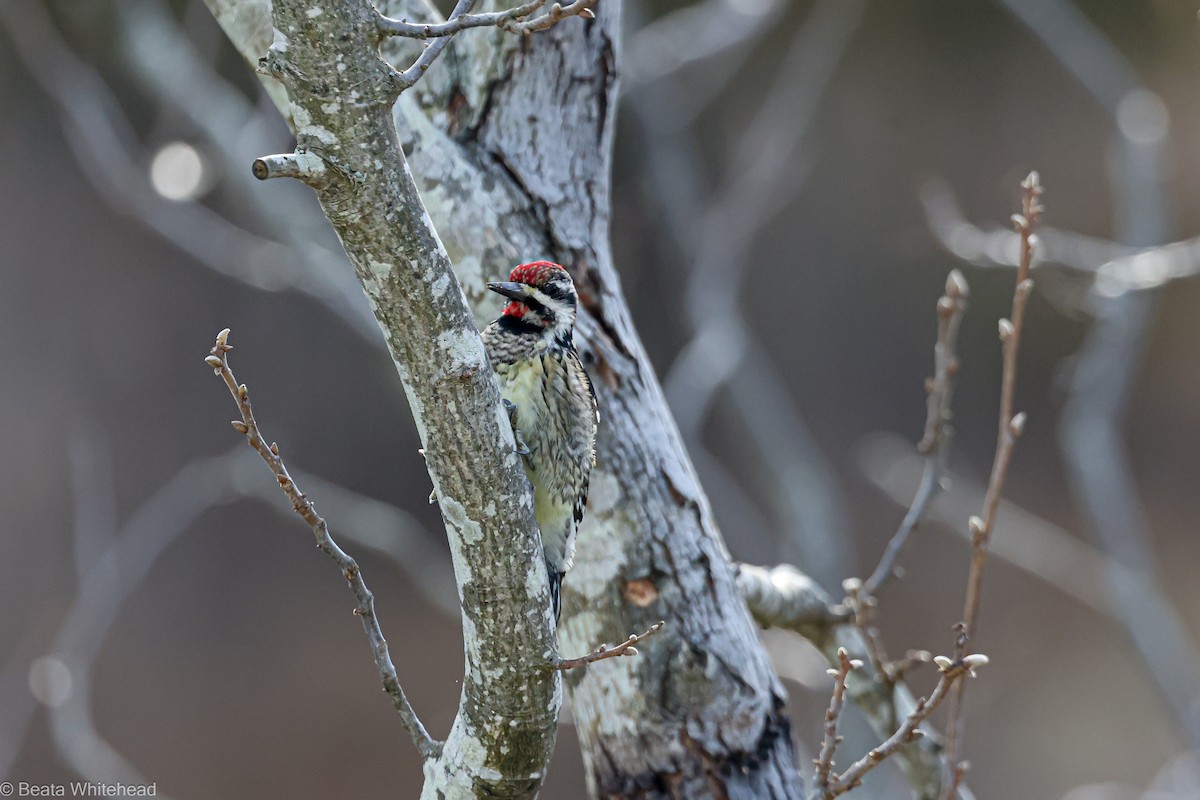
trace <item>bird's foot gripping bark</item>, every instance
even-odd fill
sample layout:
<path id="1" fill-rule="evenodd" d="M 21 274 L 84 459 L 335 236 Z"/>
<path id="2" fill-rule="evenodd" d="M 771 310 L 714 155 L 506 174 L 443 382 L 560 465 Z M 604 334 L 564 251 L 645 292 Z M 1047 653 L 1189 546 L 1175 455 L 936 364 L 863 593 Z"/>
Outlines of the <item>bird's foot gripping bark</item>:
<path id="1" fill-rule="evenodd" d="M 524 440 L 516 421 L 517 405 L 504 398 L 503 403 L 508 415 L 510 423 L 516 444 L 515 452 L 522 457 L 531 454 Z"/>

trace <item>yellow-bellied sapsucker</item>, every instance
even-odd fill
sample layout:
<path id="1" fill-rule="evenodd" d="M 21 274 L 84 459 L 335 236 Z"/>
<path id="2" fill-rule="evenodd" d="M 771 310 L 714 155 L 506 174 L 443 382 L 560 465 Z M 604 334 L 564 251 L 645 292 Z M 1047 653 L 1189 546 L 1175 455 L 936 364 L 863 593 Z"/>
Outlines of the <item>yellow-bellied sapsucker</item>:
<path id="1" fill-rule="evenodd" d="M 561 581 L 573 562 L 577 527 L 583 515 L 594 456 L 594 441 L 599 418 L 594 389 L 574 347 L 573 334 L 578 298 L 570 275 L 558 264 L 540 261 L 515 267 L 508 282 L 489 283 L 487 288 L 510 299 L 499 318 L 487 326 L 482 335 L 490 361 L 497 375 L 527 475 L 534 491 L 535 512 L 548 571 L 555 619 L 559 618 Z"/>

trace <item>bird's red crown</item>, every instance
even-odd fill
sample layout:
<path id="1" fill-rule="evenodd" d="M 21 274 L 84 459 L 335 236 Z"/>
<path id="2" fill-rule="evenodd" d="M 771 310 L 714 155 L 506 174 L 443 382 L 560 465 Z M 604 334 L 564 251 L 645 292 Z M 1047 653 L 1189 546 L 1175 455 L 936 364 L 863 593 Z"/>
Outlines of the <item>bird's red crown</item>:
<path id="1" fill-rule="evenodd" d="M 534 287 L 543 286 L 556 271 L 565 272 L 564 266 L 548 261 L 536 261 L 515 267 L 510 274 L 510 281 L 523 283 Z"/>

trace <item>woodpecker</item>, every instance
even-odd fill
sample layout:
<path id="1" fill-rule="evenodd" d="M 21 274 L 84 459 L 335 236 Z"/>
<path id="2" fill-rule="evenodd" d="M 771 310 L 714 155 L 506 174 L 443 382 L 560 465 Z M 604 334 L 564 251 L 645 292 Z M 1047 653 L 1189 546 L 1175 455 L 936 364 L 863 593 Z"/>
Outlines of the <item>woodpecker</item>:
<path id="1" fill-rule="evenodd" d="M 599 416 L 594 389 L 574 347 L 573 334 L 578 299 L 571 277 L 562 266 L 542 260 L 514 267 L 507 282 L 487 283 L 487 288 L 509 299 L 500 316 L 481 333 L 489 358 L 496 373 L 526 473 L 534 491 L 535 512 L 548 571 L 555 621 L 560 617 L 561 581 L 573 562 L 577 528 L 585 509 Z"/>

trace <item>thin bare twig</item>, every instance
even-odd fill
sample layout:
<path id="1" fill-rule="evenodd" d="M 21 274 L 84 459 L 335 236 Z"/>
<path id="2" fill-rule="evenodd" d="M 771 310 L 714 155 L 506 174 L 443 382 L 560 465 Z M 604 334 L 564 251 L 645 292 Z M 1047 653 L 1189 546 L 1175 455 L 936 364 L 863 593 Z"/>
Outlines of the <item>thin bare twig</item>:
<path id="1" fill-rule="evenodd" d="M 1122 560 L 1053 523 L 1008 500 L 1001 500 L 997 515 L 1006 518 L 1005 535 L 989 543 L 990 558 L 997 558 L 1023 571 L 1110 620 L 1128 628 L 1147 618 L 1155 623 L 1135 625 L 1141 639 L 1137 650 L 1177 654 L 1169 667 L 1161 668 L 1174 686 L 1184 687 L 1192 680 L 1185 672 L 1185 665 L 1198 662 L 1187 625 L 1152 573 L 1126 565 Z M 865 476 L 897 503 L 907 503 L 912 482 L 923 466 L 907 442 L 899 437 L 878 434 L 862 445 L 859 459 Z M 931 518 L 955 534 L 970 538 L 971 533 L 960 529 L 961 520 L 982 505 L 986 487 L 964 474 L 951 474 L 947 477 L 956 490 L 933 509 Z M 1175 710 L 1184 719 L 1196 712 L 1187 705 Z M 1137 612 L 1130 613 L 1130 604 L 1136 604 Z"/>
<path id="2" fill-rule="evenodd" d="M 1058 432 L 1071 489 L 1103 549 L 1123 568 L 1109 571 L 1108 589 L 1118 616 L 1162 698 L 1164 709 L 1173 716 L 1193 750 L 1200 750 L 1200 657 L 1195 639 L 1161 591 L 1143 591 L 1162 582 L 1152 554 L 1148 522 L 1141 503 L 1122 429 L 1160 294 L 1127 290 L 1155 286 L 1160 279 L 1197 271 L 1196 240 L 1168 246 L 1173 228 L 1165 165 L 1172 151 L 1170 115 L 1162 99 L 1144 84 L 1130 60 L 1069 0 L 1000 0 L 1077 80 L 1108 113 L 1115 140 L 1115 154 L 1109 176 L 1119 242 L 1134 249 L 1153 248 L 1130 257 L 1128 267 L 1100 268 L 1092 297 L 1095 321 L 1075 361 Z"/>
<path id="3" fill-rule="evenodd" d="M 1008 500 L 1001 500 L 997 515 L 1006 518 L 1005 535 L 990 542 L 990 558 L 999 559 L 1042 581 L 1047 585 L 1106 617 L 1116 617 L 1113 601 L 1105 589 L 1106 570 L 1123 568 L 1096 547 L 1063 528 Z M 920 479 L 925 461 L 912 452 L 911 444 L 900 437 L 889 434 L 873 434 L 857 447 L 861 473 L 894 502 L 905 506 L 912 496 L 911 487 Z M 983 504 L 986 488 L 983 483 L 966 474 L 949 471 L 945 477 L 955 492 L 944 496 L 930 512 L 929 520 L 971 543 L 971 531 L 961 529 L 961 520 L 974 514 Z M 1140 592 L 1159 592 L 1143 582 Z M 1125 579 L 1134 580 L 1131 573 Z"/>
<path id="4" fill-rule="evenodd" d="M 1020 261 L 1018 266 L 1010 319 L 1000 319 L 999 328 L 1003 351 L 999 424 L 996 449 L 981 517 L 972 517 L 969 523 L 972 539 L 972 552 L 958 646 L 959 652 L 976 633 L 984 570 L 989 543 L 1014 446 L 1024 426 L 1025 414 L 1012 414 L 1017 372 L 1017 359 L 1026 306 L 1034 283 L 1029 277 L 1034 247 L 1034 232 L 1043 210 L 1041 203 L 1042 190 L 1038 174 L 1032 171 L 1022 184 L 1024 190 L 1021 213 L 1013 216 L 1014 227 L 1021 237 Z M 951 702 L 947 728 L 946 765 L 942 797 L 946 800 L 953 797 L 962 773 L 958 766 L 964 726 L 963 711 L 966 684 L 959 684 Z"/>
<path id="5" fill-rule="evenodd" d="M 635 646 L 644 640 L 655 634 L 665 626 L 665 621 L 659 621 L 641 634 L 631 634 L 627 640 L 611 648 L 606 645 L 601 645 L 597 650 L 580 657 L 569 659 L 559 658 L 551 662 L 550 669 L 563 671 L 586 666 L 597 661 L 622 656 L 635 656 L 639 654 Z"/>
<path id="6" fill-rule="evenodd" d="M 738 584 L 755 619 L 761 624 L 788 628 L 813 643 L 832 665 L 841 665 L 840 650 L 862 666 L 853 671 L 845 690 L 846 698 L 863 712 L 878 736 L 888 738 L 902 721 L 919 707 L 902 680 L 905 671 L 930 660 L 929 653 L 911 652 L 897 663 L 885 665 L 876 660 L 882 649 L 861 626 L 843 624 L 852 621 L 849 609 L 832 603 L 820 587 L 793 567 L 782 565 L 769 569 L 742 564 L 737 567 Z M 900 752 L 899 759 L 901 768 L 912 785 L 916 796 L 924 798 L 936 797 L 940 789 L 940 746 L 932 739 Z M 960 800 L 971 800 L 972 796 L 965 786 L 959 786 Z"/>
<path id="7" fill-rule="evenodd" d="M 576 0 L 564 6 L 559 3 L 553 3 L 546 13 L 530 19 L 525 19 L 546 5 L 546 0 L 533 0 L 527 3 L 500 11 L 475 14 L 468 13 L 474 1 L 464 5 L 461 1 L 447 21 L 440 23 L 411 23 L 406 20 L 397 20 L 381 14 L 378 19 L 378 28 L 382 35 L 421 39 L 451 38 L 463 30 L 481 27 L 496 27 L 510 32 L 531 33 L 548 29 L 564 19 L 574 16 L 594 19 L 594 12 L 590 10 L 599 0 Z"/>
<path id="8" fill-rule="evenodd" d="M 411 88 L 428 70 L 452 40 L 456 30 L 439 37 L 428 43 L 417 59 L 411 65 L 396 76 L 396 83 L 401 90 Z M 453 26 L 469 15 L 467 13 L 474 5 L 476 0 L 458 0 L 448 20 L 444 25 Z M 380 16 L 381 32 L 387 32 L 382 23 L 388 18 Z"/>
<path id="9" fill-rule="evenodd" d="M 461 612 L 453 570 L 443 546 L 426 526 L 404 509 L 361 493 L 295 467 L 294 462 L 289 472 L 321 500 L 326 514 L 338 520 L 339 535 L 342 539 L 371 549 L 389 558 L 401 571 L 405 584 L 418 590 L 424 599 L 450 620 L 457 620 Z M 278 488 L 267 481 L 238 480 L 241 491 L 270 504 L 272 508 L 289 515 L 293 512 L 281 502 Z"/>
<path id="10" fill-rule="evenodd" d="M 382 35 L 421 39 L 451 38 L 463 30 L 480 27 L 503 27 L 533 13 L 545 5 L 545 0 L 531 0 L 533 1 L 501 11 L 476 14 L 468 13 L 474 3 L 459 3 L 445 22 L 437 23 L 413 23 L 388 17 L 380 13 L 377 22 L 379 31 Z"/>
<path id="11" fill-rule="evenodd" d="M 852 645 L 855 655 L 871 665 L 860 682 L 870 685 L 870 691 L 853 692 L 850 699 L 861 702 L 867 699 L 876 706 L 867 710 L 874 721 L 883 706 L 887 715 L 879 735 L 887 735 L 914 705 L 901 682 L 906 671 L 929 660 L 928 653 L 911 653 L 896 663 L 888 662 L 879 632 L 870 624 L 875 602 L 874 593 L 893 569 L 895 557 L 909 533 L 924 516 L 942 478 L 949 437 L 950 406 L 954 375 L 957 369 L 956 341 L 969 290 L 961 274 L 954 270 L 947 279 L 946 294 L 938 302 L 939 335 L 935 351 L 935 376 L 929 380 L 926 427 L 919 450 L 926 454 L 925 479 L 906 518 L 872 578 L 872 592 L 865 591 L 863 583 L 854 578 L 844 582 L 848 606 L 833 606 L 807 577 L 786 565 L 769 570 L 739 564 L 738 583 L 756 619 L 761 623 L 787 626 L 819 645 L 836 665 L 841 659 L 828 644 L 834 623 L 854 621 Z M 917 776 L 918 783 L 932 796 L 939 791 L 937 761 L 932 762 L 931 772 Z"/>
<path id="12" fill-rule="evenodd" d="M 959 366 L 957 355 L 957 335 L 966 307 L 970 289 L 959 270 L 952 270 L 947 278 L 944 295 L 937 302 L 938 333 L 935 348 L 935 374 L 927 382 L 927 414 L 923 437 L 917 448 L 925 457 L 922 480 L 898 529 L 889 542 L 876 568 L 865 582 L 850 578 L 843 583 L 847 596 L 846 603 L 853 612 L 854 623 L 861 633 L 866 656 L 870 662 L 877 680 L 890 693 L 903 678 L 904 672 L 918 661 L 908 658 L 894 664 L 888 660 L 880 631 L 872 624 L 879 590 L 895 571 L 898 557 L 911 534 L 924 519 L 933 500 L 942 487 L 946 461 L 953 432 L 950 425 L 953 382 Z"/>
<path id="13" fill-rule="evenodd" d="M 986 557 L 988 538 L 991 533 L 1014 445 L 1023 428 L 1024 414 L 1012 414 L 1017 372 L 1017 359 L 1026 306 L 1033 287 L 1029 274 L 1033 245 L 1033 230 L 1042 211 L 1040 203 L 1041 189 L 1038 176 L 1034 171 L 1022 184 L 1025 191 L 1022 214 L 1014 215 L 1014 224 L 1022 236 L 1022 254 L 1012 306 L 1011 319 L 1002 319 L 998 326 L 1003 348 L 1003 357 L 999 425 L 996 450 L 982 516 L 972 523 L 976 538 L 968 583 L 968 592 L 963 617 L 969 635 L 975 630 L 982 587 L 982 571 Z"/>
<path id="14" fill-rule="evenodd" d="M 974 670 L 987 664 L 989 659 L 981 654 L 969 654 L 953 660 L 940 655 L 934 659 L 941 673 L 938 684 L 928 698 L 920 698 L 913 710 L 894 734 L 877 747 L 872 749 L 835 779 L 820 797 L 827 800 L 845 793 L 859 786 L 864 776 L 905 745 L 923 736 L 920 725 L 944 700 L 957 682 L 966 675 L 974 676 Z"/>
<path id="15" fill-rule="evenodd" d="M 438 756 L 442 745 L 430 736 L 419 719 L 401 687 L 374 609 L 374 598 L 364 581 L 356 561 L 342 550 L 331 537 L 326 521 L 318 515 L 312 502 L 296 485 L 280 456 L 277 444 L 265 442 L 253 415 L 247 387 L 237 382 L 229 366 L 227 353 L 233 348 L 227 342 L 230 331 L 224 328 L 217 336 L 206 362 L 225 383 L 237 403 L 242 418 L 231 423 L 267 464 L 296 512 L 311 528 L 321 551 L 337 564 L 358 602 L 355 612 L 360 618 L 385 689 L 424 761 Z"/>
<path id="16" fill-rule="evenodd" d="M 546 12 L 531 19 L 524 19 L 545 5 L 545 0 L 535 0 L 506 10 L 477 14 L 469 14 L 476 0 L 459 0 L 448 19 L 442 23 L 416 24 L 390 18 L 381 14 L 377 18 L 377 28 L 381 35 L 431 40 L 413 64 L 395 76 L 396 85 L 402 90 L 411 88 L 434 63 L 456 34 L 469 28 L 496 27 L 506 31 L 527 35 L 549 29 L 565 18 L 577 16 L 593 19 L 595 15 L 591 8 L 599 0 L 576 0 L 564 6 L 556 2 Z"/>
<path id="17" fill-rule="evenodd" d="M 844 704 L 847 677 L 852 670 L 862 666 L 862 662 L 850 659 L 845 648 L 837 648 L 838 667 L 826 671 L 835 678 L 829 707 L 825 715 L 824 736 L 818 757 L 815 761 L 815 789 L 823 796 L 829 795 L 835 782 L 835 777 L 831 774 L 835 765 L 834 758 L 838 746 L 843 739 L 838 733 L 838 725 Z"/>
<path id="18" fill-rule="evenodd" d="M 836 647 L 845 647 L 851 658 L 862 660 L 865 666 L 849 675 L 847 686 L 847 699 L 863 712 L 876 735 L 884 740 L 890 738 L 905 719 L 918 708 L 918 700 L 899 677 L 893 664 L 885 674 L 870 660 L 878 645 L 868 641 L 862 629 L 856 625 L 847 625 L 834 630 L 833 644 L 820 645 L 829 663 L 836 663 Z M 940 738 L 934 735 L 926 735 L 913 742 L 911 746 L 900 748 L 896 755 L 898 763 L 913 789 L 913 796 L 928 800 L 939 797 L 943 783 L 942 768 L 942 746 Z M 957 792 L 957 800 L 974 800 L 968 786 L 959 785 Z"/>
<path id="19" fill-rule="evenodd" d="M 1106 553 L 1090 560 L 1107 579 L 1107 592 L 1098 589 L 1063 557 L 1061 576 L 1050 583 L 1072 593 L 1102 611 L 1110 612 L 1125 628 L 1170 712 L 1195 747 L 1200 740 L 1200 706 L 1195 701 L 1200 680 L 1196 644 L 1163 592 L 1148 544 L 1147 527 L 1121 436 L 1121 426 L 1155 300 L 1143 291 L 1200 273 L 1200 237 L 1164 244 L 1171 237 L 1170 215 L 1162 181 L 1162 154 L 1169 152 L 1170 121 L 1162 101 L 1142 84 L 1132 65 L 1072 3 L 1055 0 L 1001 0 L 1077 80 L 1092 93 L 1109 114 L 1116 134 L 1117 165 L 1109 176 L 1117 206 L 1120 244 L 1047 228 L 1039 229 L 1039 258 L 1094 277 L 1089 291 L 1072 304 L 1091 311 L 1096 319 L 1072 372 L 1068 399 L 1060 419 L 1059 436 L 1072 487 Z M 946 248 L 962 258 L 984 265 L 1016 266 L 1019 238 L 1011 232 L 982 230 L 965 219 L 948 188 L 934 182 L 922 192 L 930 227 Z M 1026 562 L 1044 576 L 1044 564 L 1027 549 L 1009 542 Z"/>
<path id="20" fill-rule="evenodd" d="M 860 631 L 865 649 L 864 654 L 871 664 L 875 675 L 882 685 L 889 690 L 896 685 L 888 665 L 888 659 L 881 632 L 872 622 L 877 606 L 877 599 L 872 595 L 864 593 L 862 581 L 857 578 L 851 577 L 844 580 L 842 584 L 845 595 L 844 603 L 853 613 L 852 623 Z"/>
<path id="21" fill-rule="evenodd" d="M 502 27 L 507 30 L 526 34 L 547 30 L 562 20 L 574 16 L 578 16 L 588 19 L 594 19 L 594 13 L 591 9 L 599 0 L 576 0 L 567 5 L 553 4 L 547 14 L 541 15 L 533 19 L 511 23 Z"/>
<path id="22" fill-rule="evenodd" d="M 861 587 L 862 596 L 873 597 L 894 572 L 896 560 L 912 532 L 924 518 L 932 501 L 942 487 L 946 458 L 953 433 L 951 426 L 951 403 L 954 379 L 959 367 L 957 355 L 957 334 L 968 303 L 969 288 L 961 272 L 955 269 L 948 274 L 944 295 L 937 301 L 938 333 L 935 349 L 935 373 L 927 384 L 927 415 L 923 437 L 917 449 L 925 455 L 925 466 L 921 483 L 899 528 L 890 540 L 878 565 Z"/>

